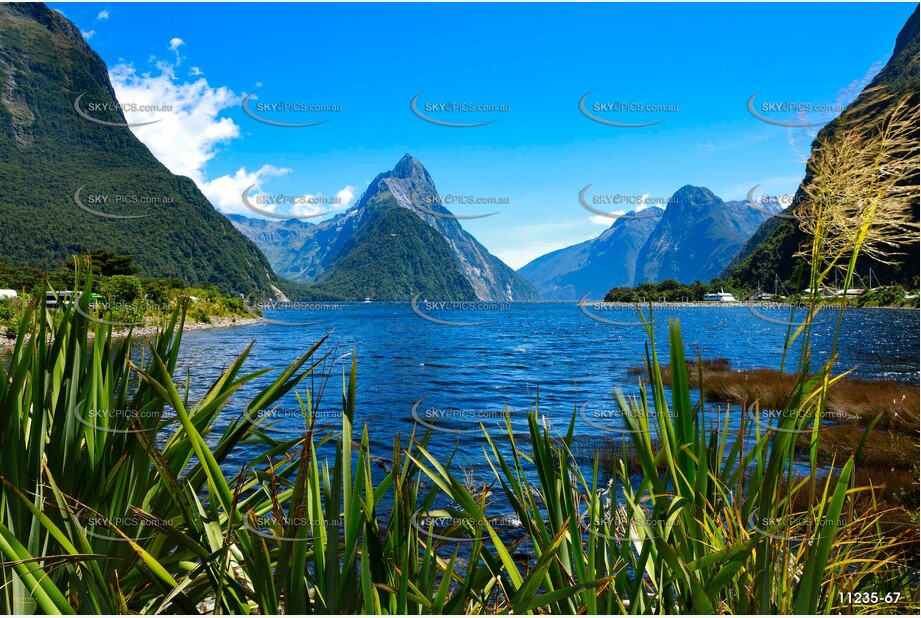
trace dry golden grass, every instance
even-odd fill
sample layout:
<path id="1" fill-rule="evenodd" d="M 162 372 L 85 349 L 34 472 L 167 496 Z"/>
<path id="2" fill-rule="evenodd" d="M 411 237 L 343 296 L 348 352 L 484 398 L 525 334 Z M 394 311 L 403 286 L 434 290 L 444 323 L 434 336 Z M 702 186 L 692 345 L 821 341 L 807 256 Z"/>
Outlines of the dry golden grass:
<path id="1" fill-rule="evenodd" d="M 918 432 L 921 415 L 918 387 L 894 381 L 873 381 L 849 377 L 845 377 L 830 386 L 826 406 L 826 417 L 840 422 L 866 425 L 878 415 L 882 415 L 875 429 L 908 432 Z M 699 388 L 702 376 L 705 397 L 710 400 L 742 405 L 749 405 L 758 400 L 761 409 L 783 409 L 789 400 L 797 378 L 792 374 L 782 374 L 772 369 L 731 370 L 728 359 L 703 360 L 699 368 L 696 362 L 688 362 L 691 387 Z M 671 372 L 669 366 L 663 366 L 661 370 L 665 384 L 671 384 Z M 630 369 L 632 375 L 645 374 L 645 368 Z"/>
<path id="2" fill-rule="evenodd" d="M 917 437 L 888 430 L 881 431 L 871 430 L 864 441 L 865 428 L 853 424 L 824 426 L 819 435 L 817 453 L 820 461 L 829 462 L 833 460 L 839 462 L 843 461 L 850 456 L 855 454 L 863 439 L 863 446 L 855 462 L 859 470 L 870 470 L 903 471 L 917 468 L 919 460 L 919 441 Z M 804 452 L 809 451 L 811 436 L 802 434 L 797 441 L 797 450 Z"/>

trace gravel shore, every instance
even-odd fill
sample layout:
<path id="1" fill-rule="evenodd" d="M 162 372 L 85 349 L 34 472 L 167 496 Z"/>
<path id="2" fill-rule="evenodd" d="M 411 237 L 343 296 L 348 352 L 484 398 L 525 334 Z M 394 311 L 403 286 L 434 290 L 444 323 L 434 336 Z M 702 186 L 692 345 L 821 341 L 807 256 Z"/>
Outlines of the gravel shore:
<path id="1" fill-rule="evenodd" d="M 261 322 L 263 318 L 236 317 L 215 318 L 209 323 L 185 322 L 183 331 L 188 332 L 227 328 L 255 324 Z M 157 326 L 153 325 L 133 328 L 132 336 L 138 340 L 156 335 Z M 15 338 L 6 337 L 5 333 L 0 333 L 0 350 L 13 347 L 16 342 Z M 129 333 L 128 329 L 117 329 L 113 331 L 115 337 L 124 337 Z M 93 333 L 89 333 L 91 339 Z"/>

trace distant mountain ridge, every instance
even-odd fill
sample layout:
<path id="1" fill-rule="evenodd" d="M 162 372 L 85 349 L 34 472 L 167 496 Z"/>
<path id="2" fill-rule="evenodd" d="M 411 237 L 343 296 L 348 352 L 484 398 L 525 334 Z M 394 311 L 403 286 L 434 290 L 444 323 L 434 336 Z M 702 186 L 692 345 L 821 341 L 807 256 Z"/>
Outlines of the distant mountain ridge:
<path id="1" fill-rule="evenodd" d="M 657 225 L 662 208 L 652 207 L 642 211 L 643 215 L 639 219 L 635 210 L 618 219 L 597 238 L 552 252 L 539 257 L 520 269 L 519 273 L 531 282 L 538 290 L 543 300 L 574 300 L 589 294 L 594 298 L 602 298 L 611 287 L 634 285 L 637 255 Z"/>
<path id="2" fill-rule="evenodd" d="M 108 104 L 108 111 L 93 112 L 99 119 L 112 123 L 125 123 L 103 60 L 93 51 L 76 26 L 59 13 L 40 3 L 0 4 L 0 168 L 0 260 L 10 265 L 53 270 L 74 255 L 98 248 L 132 255 L 141 275 L 176 278 L 194 285 L 216 284 L 227 292 L 272 294 L 277 278 L 263 253 L 210 204 L 191 179 L 170 173 L 125 126 L 107 126 L 82 118 L 74 109 L 76 99 L 82 95 L 82 103 Z M 90 204 L 91 196 L 117 196 L 153 200 L 157 203 L 124 203 L 118 206 Z M 91 209 L 117 215 L 141 215 L 132 219 L 105 218 L 82 210 L 73 196 L 82 186 L 82 201 Z"/>
<path id="3" fill-rule="evenodd" d="M 364 230 L 368 224 L 381 222 L 376 213 L 377 209 L 395 207 L 409 211 L 420 222 L 435 231 L 444 242 L 454 261 L 452 269 L 460 273 L 468 283 L 475 299 L 508 301 L 536 299 L 537 295 L 531 284 L 493 255 L 462 227 L 449 210 L 443 206 L 431 176 L 418 160 L 407 153 L 390 171 L 380 174 L 372 181 L 353 207 L 329 220 L 313 225 L 300 222 L 254 222 L 250 218 L 235 216 L 231 219 L 237 228 L 260 246 L 278 271 L 295 280 L 317 284 L 318 289 L 343 292 L 348 297 L 365 297 L 343 275 L 359 263 L 369 266 L 367 260 L 349 256 L 356 250 L 368 255 L 374 254 L 355 239 L 381 238 Z M 407 280 L 402 264 L 376 264 L 375 273 L 391 283 L 371 286 L 378 290 L 387 290 L 391 300 L 409 300 L 409 290 L 421 287 Z M 442 260 L 433 254 L 419 257 L 422 261 L 447 267 Z M 464 287 L 451 283 L 443 294 L 461 294 Z M 439 281 L 454 281 L 450 273 L 430 273 Z M 416 221 L 389 214 L 384 220 Z M 441 242 L 432 245 L 431 249 L 438 254 L 441 250 Z M 364 279 L 364 272 L 351 272 L 354 277 Z M 431 289 L 430 296 L 438 298 L 439 290 Z M 418 251 L 427 251 L 423 245 L 414 245 Z M 413 236 L 427 235 L 415 229 Z M 424 211 L 416 205 L 424 205 Z"/>
<path id="4" fill-rule="evenodd" d="M 519 270 L 538 290 L 544 299 L 576 300 L 590 293 L 590 298 L 601 299 L 610 288 L 635 286 L 640 283 L 674 279 L 684 283 L 708 282 L 718 275 L 759 226 L 774 213 L 782 209 L 775 199 L 766 199 L 757 209 L 747 202 L 733 201 L 725 202 L 705 188 L 685 185 L 670 198 L 666 209 L 653 208 L 658 216 L 639 217 L 634 211 L 619 218 L 597 238 L 541 256 Z M 651 209 L 644 209 L 640 214 L 652 214 Z"/>

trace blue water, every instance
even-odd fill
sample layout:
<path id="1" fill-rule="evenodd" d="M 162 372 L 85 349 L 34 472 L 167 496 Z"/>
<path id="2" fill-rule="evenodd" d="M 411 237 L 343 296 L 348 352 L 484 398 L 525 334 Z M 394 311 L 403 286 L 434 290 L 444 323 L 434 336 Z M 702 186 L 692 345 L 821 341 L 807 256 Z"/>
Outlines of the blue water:
<path id="1" fill-rule="evenodd" d="M 507 406 L 517 433 L 526 433 L 525 414 L 539 396 L 540 412 L 554 429 L 564 433 L 572 414 L 580 409 L 597 424 L 589 424 L 578 416 L 576 435 L 590 437 L 603 434 L 597 423 L 620 427 L 621 420 L 604 416 L 616 407 L 610 391 L 637 392 L 636 379 L 627 370 L 642 365 L 648 338 L 641 326 L 603 323 L 586 316 L 575 303 L 516 303 L 482 311 L 419 309 L 425 315 L 449 322 L 484 322 L 466 326 L 437 324 L 416 315 L 409 303 L 343 303 L 305 310 L 266 310 L 266 318 L 300 324 L 296 326 L 267 323 L 185 334 L 179 364 L 182 373 L 191 370 L 194 399 L 249 342 L 256 341 L 245 370 L 273 369 L 269 375 L 276 374 L 327 332 L 329 357 L 323 372 L 330 377 L 320 404 L 320 426 L 338 429 L 343 369 L 349 366 L 353 349 L 357 356 L 356 440 L 367 424 L 373 453 L 386 457 L 392 452 L 394 436 L 400 432 L 404 446 L 416 423 L 413 414 L 446 431 L 433 432 L 432 451 L 445 457 L 456 447 L 455 466 L 482 472 L 485 465 L 477 422 L 498 428 L 498 416 Z M 679 318 L 687 357 L 728 358 L 734 368 L 779 368 L 785 337 L 788 312 L 763 310 L 757 315 L 746 307 L 687 306 L 655 311 L 656 348 L 666 363 L 668 351 L 667 318 Z M 857 376 L 919 384 L 919 315 L 918 310 L 885 309 L 850 309 L 843 314 L 836 371 L 854 368 Z M 813 365 L 826 361 L 838 313 L 829 311 L 820 314 L 813 339 Z M 294 411 L 299 407 L 292 393 L 266 415 L 279 420 L 275 430 L 281 436 L 299 434 L 303 424 Z M 231 401 L 222 418 L 226 421 L 240 413 L 244 402 L 272 379 L 265 375 L 245 386 Z M 612 322 L 637 322 L 636 312 L 627 308 L 592 313 Z M 228 464 L 236 467 L 251 454 L 244 445 Z M 735 423 L 743 412 L 736 407 L 730 413 Z M 707 413 L 715 418 L 717 404 L 708 404 Z M 796 364 L 795 352 L 788 359 L 788 368 Z"/>

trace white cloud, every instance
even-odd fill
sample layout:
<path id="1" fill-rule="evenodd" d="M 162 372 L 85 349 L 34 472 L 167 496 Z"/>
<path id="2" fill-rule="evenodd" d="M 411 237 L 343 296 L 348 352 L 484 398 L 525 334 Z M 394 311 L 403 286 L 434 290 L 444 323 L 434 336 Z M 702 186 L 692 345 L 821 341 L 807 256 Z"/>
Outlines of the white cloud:
<path id="1" fill-rule="evenodd" d="M 81 33 L 85 40 L 89 41 L 95 34 L 97 32 L 94 30 L 85 31 L 81 30 Z"/>
<path id="2" fill-rule="evenodd" d="M 204 167 L 218 153 L 218 147 L 240 136 L 240 128 L 229 118 L 219 118 L 222 111 L 239 103 L 241 98 L 225 87 L 213 88 L 203 78 L 190 82 L 178 83 L 172 66 L 161 62 L 157 66 L 160 72 L 157 76 L 149 72 L 140 73 L 131 65 L 121 64 L 111 68 L 110 75 L 119 100 L 123 104 L 167 106 L 170 111 L 145 112 L 125 112 L 128 123 L 138 123 L 160 120 L 154 124 L 132 127 L 134 133 L 171 172 L 189 176 L 201 186 L 204 182 Z"/>
<path id="3" fill-rule="evenodd" d="M 262 192 L 264 183 L 270 179 L 286 175 L 293 170 L 266 164 L 251 172 L 242 166 L 234 174 L 208 178 L 207 167 L 224 146 L 241 137 L 240 127 L 230 118 L 220 116 L 224 111 L 240 104 L 242 98 L 227 87 L 211 87 L 196 66 L 191 73 L 199 78 L 189 81 L 180 81 L 175 74 L 177 65 L 159 60 L 155 71 L 139 72 L 133 65 L 122 63 L 110 68 L 110 77 L 120 103 L 165 108 L 169 110 L 141 112 L 123 110 L 128 123 L 158 122 L 143 126 L 135 126 L 130 129 L 172 173 L 190 177 L 220 212 L 257 216 L 242 204 L 242 192 L 255 184 L 250 196 L 253 200 Z M 300 205 L 282 207 L 280 211 L 300 215 L 316 213 L 311 208 L 324 212 L 345 210 L 355 197 L 354 187 L 346 186 L 335 195 L 342 201 L 338 204 Z M 176 51 L 183 42 L 175 37 L 170 43 L 170 51 Z M 259 204 L 261 210 L 276 211 L 273 206 Z"/>
<path id="4" fill-rule="evenodd" d="M 355 187 L 348 185 L 337 193 L 336 197 L 340 198 L 343 203 L 351 203 L 355 196 Z"/>
<path id="5" fill-rule="evenodd" d="M 169 50 L 175 53 L 176 57 L 176 66 L 179 66 L 181 64 L 182 58 L 179 52 L 179 47 L 186 43 L 179 37 L 175 37 L 170 39 L 169 46 Z"/>
<path id="6" fill-rule="evenodd" d="M 242 204 L 242 194 L 248 187 L 255 185 L 254 189 L 249 193 L 249 198 L 252 204 L 259 194 L 259 189 L 265 180 L 274 177 L 282 176 L 290 172 L 290 168 L 280 168 L 269 165 L 263 165 L 260 169 L 250 172 L 241 167 L 234 175 L 225 175 L 199 184 L 202 191 L 217 209 L 224 213 L 234 213 L 254 216 L 256 215 Z M 275 212 L 274 205 L 259 205 L 260 209 Z"/>
<path id="7" fill-rule="evenodd" d="M 659 206 L 663 208 L 667 208 L 668 202 L 666 197 L 665 203 L 650 203 L 649 198 L 649 194 L 647 193 L 641 196 L 640 203 L 633 209 L 637 212 L 641 211 L 648 208 L 655 206 Z"/>
<path id="8" fill-rule="evenodd" d="M 354 198 L 354 187 L 348 185 L 336 193 L 339 203 L 330 203 L 321 199 L 313 199 L 314 203 L 308 203 L 313 198 L 324 198 L 319 194 L 301 194 L 290 196 L 290 202 L 286 204 L 265 203 L 260 197 L 267 194 L 262 188 L 265 181 L 271 178 L 285 175 L 292 171 L 288 168 L 277 168 L 268 164 L 253 172 L 248 172 L 242 167 L 232 176 L 226 175 L 206 183 L 202 188 L 203 192 L 222 213 L 229 214 L 241 214 L 252 217 L 259 216 L 242 204 L 242 193 L 251 187 L 247 195 L 248 201 L 260 210 L 281 214 L 289 214 L 293 216 L 301 216 L 332 214 L 347 209 Z M 278 194 L 272 193 L 273 198 Z"/>
<path id="9" fill-rule="evenodd" d="M 336 193 L 337 202 L 331 203 L 327 203 L 323 202 L 315 204 L 306 203 L 300 204 L 296 204 L 288 211 L 298 216 L 313 215 L 324 213 L 331 213 L 340 212 L 347 209 L 351 204 L 355 196 L 355 187 L 348 185 Z M 303 194 L 302 198 L 322 198 L 322 195 Z"/>
<path id="10" fill-rule="evenodd" d="M 106 20 L 109 18 L 109 14 L 108 10 L 103 10 L 99 12 L 97 16 L 97 20 Z"/>
<path id="11" fill-rule="evenodd" d="M 198 67 L 194 66 L 190 68 L 189 74 L 193 76 L 200 76 L 204 75 L 203 71 Z"/>

